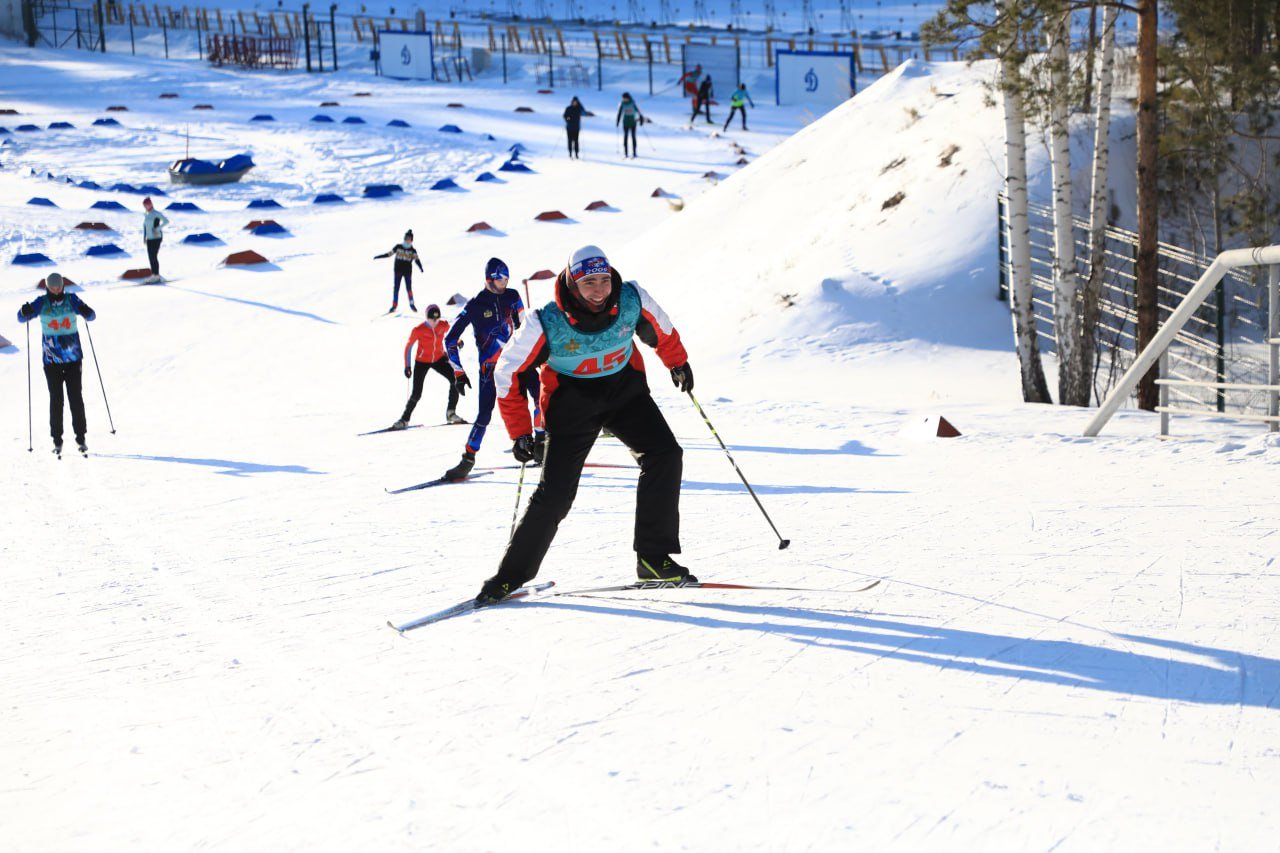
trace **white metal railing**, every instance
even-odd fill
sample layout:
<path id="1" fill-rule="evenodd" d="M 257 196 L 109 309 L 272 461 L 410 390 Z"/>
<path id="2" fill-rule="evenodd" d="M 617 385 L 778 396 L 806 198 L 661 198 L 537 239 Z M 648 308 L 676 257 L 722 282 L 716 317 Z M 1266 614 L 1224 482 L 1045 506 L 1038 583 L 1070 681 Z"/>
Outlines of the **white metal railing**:
<path id="1" fill-rule="evenodd" d="M 1280 244 L 1267 247 L 1227 251 L 1217 256 L 1151 341 L 1140 353 L 1103 402 L 1085 430 L 1084 436 L 1096 436 L 1133 391 L 1141 378 L 1155 363 L 1160 362 L 1160 411 L 1162 434 L 1167 434 L 1169 415 L 1175 413 L 1200 413 L 1268 422 L 1271 432 L 1280 429 L 1280 265 Z M 1268 266 L 1268 331 L 1266 342 L 1269 352 L 1269 377 L 1266 383 L 1210 383 L 1191 380 L 1166 378 L 1168 349 L 1179 332 L 1227 273 L 1233 268 Z M 1179 387 L 1211 387 L 1224 390 L 1241 387 L 1268 393 L 1267 414 L 1221 413 L 1214 409 L 1200 409 L 1169 406 L 1169 389 Z"/>

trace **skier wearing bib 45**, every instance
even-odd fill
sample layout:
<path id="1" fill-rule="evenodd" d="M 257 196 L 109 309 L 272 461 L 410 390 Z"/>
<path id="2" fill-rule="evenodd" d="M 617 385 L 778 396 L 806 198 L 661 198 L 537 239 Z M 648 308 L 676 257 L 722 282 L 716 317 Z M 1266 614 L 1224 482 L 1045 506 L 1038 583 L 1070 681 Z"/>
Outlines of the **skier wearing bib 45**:
<path id="1" fill-rule="evenodd" d="M 682 393 L 693 390 L 693 375 L 679 334 L 657 302 L 634 281 L 624 281 L 599 247 L 585 246 L 574 252 L 556 281 L 555 300 L 533 313 L 499 358 L 495 372 L 501 410 L 518 461 L 533 459 L 532 425 L 521 392 L 521 375 L 540 366 L 546 441 L 542 475 L 495 574 L 484 583 L 475 603 L 480 606 L 496 603 L 534 577 L 574 499 L 585 460 L 602 428 L 606 427 L 629 447 L 640 463 L 634 536 L 637 575 L 641 580 L 692 581 L 698 580 L 670 557 L 679 551 L 679 506 L 683 452 L 650 393 L 640 352 L 633 346 L 636 337 L 654 349 Z"/>
<path id="2" fill-rule="evenodd" d="M 445 473 L 444 479 L 455 481 L 465 479 L 471 472 L 490 420 L 495 399 L 494 368 L 504 347 L 514 331 L 521 327 L 524 305 L 517 291 L 508 288 L 509 272 L 507 265 L 498 258 L 490 258 L 485 269 L 485 289 L 468 301 L 456 318 L 445 339 L 445 348 L 454 373 L 456 387 L 461 394 L 472 384 L 461 363 L 458 350 L 462 333 L 467 327 L 471 327 L 477 344 L 479 368 L 478 410 L 459 463 Z M 520 392 L 533 398 L 535 404 L 533 419 L 540 436 L 542 428 L 542 416 L 537 404 L 539 390 L 536 374 L 530 374 Z M 529 417 L 526 407 L 525 418 Z"/>
<path id="3" fill-rule="evenodd" d="M 46 294 L 22 306 L 18 312 L 18 321 L 25 323 L 40 317 L 43 333 L 43 362 L 50 398 L 50 430 L 56 452 L 60 454 L 63 442 L 64 385 L 72 417 L 72 424 L 77 446 L 81 453 L 87 453 L 85 438 L 87 427 L 82 391 L 82 375 L 83 353 L 77 326 L 78 316 L 92 322 L 97 314 L 75 294 L 64 292 L 65 281 L 59 273 L 53 272 L 46 277 Z"/>

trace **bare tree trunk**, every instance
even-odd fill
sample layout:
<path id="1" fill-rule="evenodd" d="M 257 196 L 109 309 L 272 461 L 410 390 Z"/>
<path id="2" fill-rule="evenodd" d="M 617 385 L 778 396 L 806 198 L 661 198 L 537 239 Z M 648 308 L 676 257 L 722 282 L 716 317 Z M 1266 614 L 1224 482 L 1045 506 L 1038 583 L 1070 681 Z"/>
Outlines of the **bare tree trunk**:
<path id="1" fill-rule="evenodd" d="M 1008 239 L 1011 264 L 1010 289 L 1016 346 L 1020 369 L 1023 398 L 1026 402 L 1051 403 L 1039 350 L 1036 330 L 1031 280 L 1031 253 L 1029 228 L 1025 121 L 1022 98 L 1019 88 L 1022 80 L 1017 60 L 1006 57 L 1002 66 L 1002 78 L 1006 131 L 1006 186 L 1009 203 L 1008 211 L 1009 231 Z"/>
<path id="2" fill-rule="evenodd" d="M 1069 13 L 1066 13 L 1049 32 L 1050 114 L 1050 147 L 1053 188 L 1054 254 L 1053 270 L 1054 292 L 1054 321 L 1059 361 L 1059 401 L 1067 405 L 1087 405 L 1092 396 L 1087 380 L 1089 364 L 1081 362 L 1081 320 L 1079 310 L 1079 278 L 1077 273 L 1072 211 L 1072 183 L 1069 138 L 1069 56 L 1068 51 Z"/>
<path id="3" fill-rule="evenodd" d="M 1158 0 L 1138 0 L 1138 96 L 1137 139 L 1137 198 L 1138 244 L 1135 268 L 1137 315 L 1137 345 L 1139 353 L 1153 340 L 1158 329 L 1158 194 L 1157 171 L 1158 143 L 1157 84 L 1158 61 L 1157 48 Z M 1156 383 L 1158 368 L 1154 366 L 1138 383 L 1137 395 L 1139 408 L 1153 411 L 1157 405 L 1158 395 Z"/>
<path id="4" fill-rule="evenodd" d="M 1110 106 L 1113 81 L 1116 9 L 1109 6 L 1104 11 L 1103 16 L 1095 127 L 1095 138 L 1091 196 L 1089 276 L 1084 288 L 1081 309 L 1082 320 L 1081 361 L 1091 372 L 1096 369 L 1096 338 L 1100 315 L 1100 298 L 1105 268 L 1105 233 L 1107 228 Z M 1088 384 L 1093 386 L 1093 378 L 1091 374 Z"/>

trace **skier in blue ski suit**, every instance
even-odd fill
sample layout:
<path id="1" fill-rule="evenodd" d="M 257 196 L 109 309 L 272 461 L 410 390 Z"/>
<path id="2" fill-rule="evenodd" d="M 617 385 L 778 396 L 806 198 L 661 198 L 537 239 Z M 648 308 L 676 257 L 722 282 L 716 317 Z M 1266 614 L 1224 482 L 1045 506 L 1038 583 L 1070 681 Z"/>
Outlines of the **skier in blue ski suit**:
<path id="1" fill-rule="evenodd" d="M 508 288 L 509 271 L 505 263 L 497 258 L 490 258 L 485 269 L 485 288 L 469 301 L 458 315 L 445 339 L 446 352 L 454 371 L 455 383 L 460 394 L 472 385 L 461 363 L 458 350 L 462 333 L 469 325 L 474 333 L 480 372 L 478 410 L 459 463 L 444 474 L 448 480 L 463 480 L 474 467 L 475 457 L 483 441 L 496 399 L 493 371 L 503 347 L 521 324 L 524 306 L 518 292 Z M 534 400 L 534 420 L 538 435 L 542 436 L 542 419 L 538 401 L 540 387 L 536 374 L 530 371 L 523 391 Z"/>
<path id="2" fill-rule="evenodd" d="M 72 424 L 78 449 L 86 453 L 85 435 L 87 427 L 82 391 L 82 373 L 83 353 L 77 326 L 78 316 L 92 322 L 97 314 L 76 295 L 64 292 L 65 281 L 58 272 L 48 274 L 45 282 L 47 293 L 22 306 L 17 313 L 18 321 L 25 323 L 40 317 L 43 334 L 42 349 L 43 365 L 50 396 L 50 429 L 55 451 L 60 454 L 63 441 L 64 384 L 72 415 Z"/>

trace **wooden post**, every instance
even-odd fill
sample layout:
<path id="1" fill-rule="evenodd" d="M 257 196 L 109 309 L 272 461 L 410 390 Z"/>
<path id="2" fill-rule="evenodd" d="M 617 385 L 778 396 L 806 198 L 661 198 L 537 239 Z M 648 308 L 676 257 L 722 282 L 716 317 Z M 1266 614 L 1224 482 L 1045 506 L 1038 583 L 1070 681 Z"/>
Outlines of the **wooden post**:
<path id="1" fill-rule="evenodd" d="M 666 61 L 667 64 L 672 64 L 673 62 L 671 47 L 669 38 L 667 33 L 663 32 L 662 38 Z"/>

